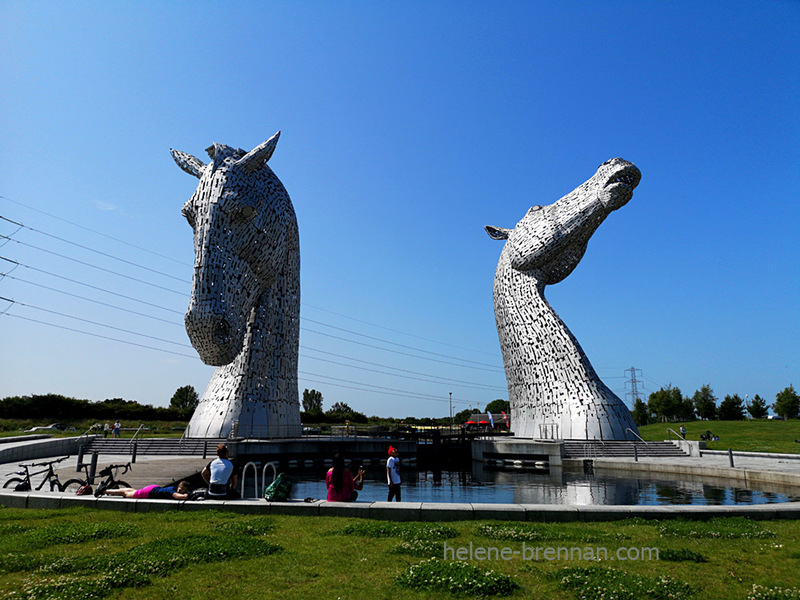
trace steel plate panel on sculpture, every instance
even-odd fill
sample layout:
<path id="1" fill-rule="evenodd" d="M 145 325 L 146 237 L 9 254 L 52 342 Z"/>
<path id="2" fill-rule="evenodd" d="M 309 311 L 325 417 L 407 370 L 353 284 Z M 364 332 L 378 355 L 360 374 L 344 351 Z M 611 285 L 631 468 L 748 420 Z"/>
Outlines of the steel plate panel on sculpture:
<path id="1" fill-rule="evenodd" d="M 514 229 L 485 227 L 491 238 L 506 241 L 497 266 L 493 292 L 496 322 L 505 366 L 511 413 L 511 428 L 517 437 L 551 439 L 621 440 L 631 438 L 627 430 L 638 432 L 627 407 L 599 378 L 576 339 L 545 299 L 545 286 L 561 282 L 574 270 L 585 252 L 589 239 L 607 216 L 628 202 L 641 178 L 638 168 L 630 162 L 617 158 L 604 162 L 592 178 L 553 204 L 532 207 Z"/>
<path id="2" fill-rule="evenodd" d="M 187 334 L 203 362 L 217 367 L 186 429 L 186 437 L 293 437 L 301 434 L 297 377 L 299 338 L 300 286 L 300 262 L 298 228 L 294 210 L 286 189 L 267 164 L 280 137 L 278 133 L 250 152 L 216 143 L 207 149 L 211 162 L 206 164 L 190 154 L 172 150 L 173 159 L 182 169 L 200 180 L 195 192 L 181 210 L 194 232 L 195 259 L 191 298 L 185 317 Z"/>

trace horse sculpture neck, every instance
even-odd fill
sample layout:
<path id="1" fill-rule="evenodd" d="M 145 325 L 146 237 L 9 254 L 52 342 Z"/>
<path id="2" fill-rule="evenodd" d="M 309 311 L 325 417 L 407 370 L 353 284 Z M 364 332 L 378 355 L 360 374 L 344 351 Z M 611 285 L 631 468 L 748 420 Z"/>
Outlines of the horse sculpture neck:
<path id="1" fill-rule="evenodd" d="M 625 427 L 632 425 L 625 417 L 627 410 L 611 390 L 601 381 L 577 340 L 547 301 L 544 293 L 545 287 L 541 273 L 514 271 L 504 251 L 498 265 L 494 290 L 495 312 L 504 316 L 497 319 L 498 333 L 502 350 L 510 398 L 517 399 L 511 405 L 511 421 L 516 436 L 539 438 L 591 439 L 595 437 L 602 439 L 625 439 Z M 618 417 L 610 422 L 597 416 L 611 412 Z"/>
<path id="2" fill-rule="evenodd" d="M 230 364 L 217 367 L 188 428 L 192 437 L 225 437 L 229 435 L 249 437 L 285 437 L 299 434 L 299 420 L 294 418 L 298 395 L 297 372 L 298 366 L 300 300 L 300 261 L 298 232 L 296 226 L 287 235 L 286 261 L 280 274 L 271 287 L 261 293 L 247 320 L 243 349 Z"/>

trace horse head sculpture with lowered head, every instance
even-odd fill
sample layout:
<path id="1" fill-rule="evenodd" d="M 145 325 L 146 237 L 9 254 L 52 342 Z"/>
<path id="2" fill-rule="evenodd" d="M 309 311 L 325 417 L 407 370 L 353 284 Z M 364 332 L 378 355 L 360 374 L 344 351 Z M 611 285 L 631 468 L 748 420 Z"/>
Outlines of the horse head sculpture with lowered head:
<path id="1" fill-rule="evenodd" d="M 173 159 L 182 169 L 200 180 L 195 192 L 181 210 L 193 230 L 195 257 L 191 298 L 185 318 L 187 334 L 203 362 L 217 368 L 187 428 L 189 437 L 227 437 L 234 428 L 238 435 L 274 437 L 298 434 L 300 425 L 297 380 L 297 356 L 299 340 L 299 239 L 295 213 L 287 192 L 267 163 L 275 149 L 280 133 L 249 152 L 215 143 L 207 149 L 211 162 L 206 164 L 190 154 L 172 150 Z"/>

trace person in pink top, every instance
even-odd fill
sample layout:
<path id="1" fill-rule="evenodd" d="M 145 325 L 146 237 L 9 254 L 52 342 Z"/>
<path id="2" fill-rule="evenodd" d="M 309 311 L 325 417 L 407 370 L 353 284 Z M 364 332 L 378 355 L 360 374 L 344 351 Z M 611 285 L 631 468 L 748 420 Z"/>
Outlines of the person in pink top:
<path id="1" fill-rule="evenodd" d="M 360 468 L 355 478 L 349 468 L 345 468 L 344 457 L 338 453 L 333 457 L 333 467 L 326 473 L 327 501 L 332 502 L 352 502 L 356 500 L 358 496 L 358 490 L 363 489 L 363 484 L 364 470 Z"/>

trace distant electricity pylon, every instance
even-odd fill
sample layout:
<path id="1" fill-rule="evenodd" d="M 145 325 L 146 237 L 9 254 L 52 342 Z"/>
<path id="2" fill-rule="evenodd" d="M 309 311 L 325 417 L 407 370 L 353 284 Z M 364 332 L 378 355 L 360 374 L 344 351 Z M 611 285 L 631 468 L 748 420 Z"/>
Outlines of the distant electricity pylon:
<path id="1" fill-rule="evenodd" d="M 630 383 L 630 391 L 626 392 L 626 398 L 630 396 L 631 398 L 630 406 L 634 406 L 635 400 L 640 398 L 638 387 L 638 384 L 641 383 L 636 377 L 638 371 L 641 377 L 641 369 L 637 369 L 634 367 L 630 368 L 625 370 L 626 375 L 630 372 L 630 380 L 626 382 L 626 386 Z"/>

